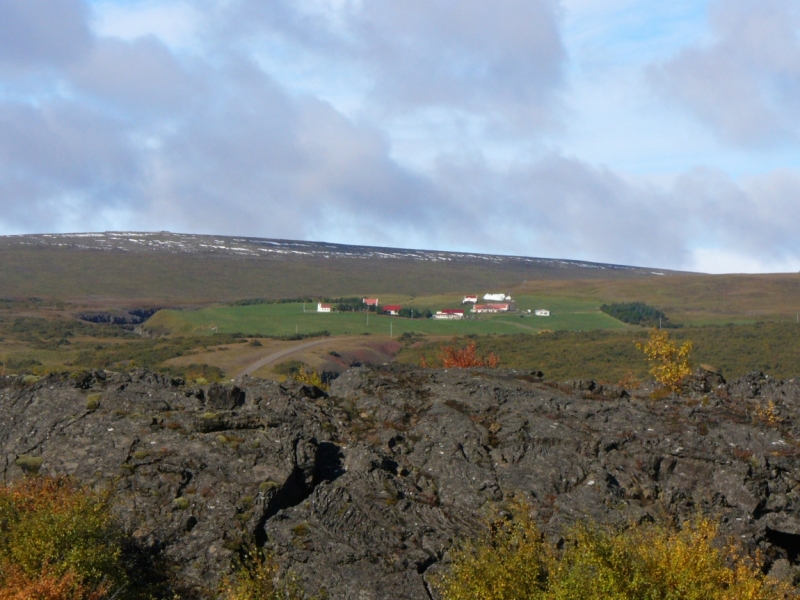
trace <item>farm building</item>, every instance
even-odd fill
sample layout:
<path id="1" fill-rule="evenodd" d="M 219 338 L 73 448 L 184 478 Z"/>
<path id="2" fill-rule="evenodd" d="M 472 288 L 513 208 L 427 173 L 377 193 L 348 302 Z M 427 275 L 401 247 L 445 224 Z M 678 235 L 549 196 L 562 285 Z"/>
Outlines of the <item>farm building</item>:
<path id="1" fill-rule="evenodd" d="M 476 304 L 471 312 L 475 313 L 493 313 L 506 312 L 510 310 L 510 305 L 506 303 L 501 304 L 486 304 L 480 305 Z"/>
<path id="2" fill-rule="evenodd" d="M 550 311 L 545 309 L 538 309 L 536 310 L 535 311 L 535 316 L 548 317 L 550 316 Z"/>
<path id="3" fill-rule="evenodd" d="M 471 304 L 476 304 L 478 300 L 478 296 L 476 295 L 466 295 L 463 300 L 461 304 L 473 303 Z"/>
<path id="4" fill-rule="evenodd" d="M 378 305 L 378 298 L 364 298 L 362 303 L 368 306 L 373 306 L 377 307 Z"/>
<path id="5" fill-rule="evenodd" d="M 328 313 L 332 312 L 332 307 L 330 304 L 326 304 L 318 303 L 317 308 L 317 312 Z"/>
<path id="6" fill-rule="evenodd" d="M 444 309 L 440 311 L 437 311 L 433 318 L 438 319 L 464 319 L 465 314 L 463 309 Z"/>
<path id="7" fill-rule="evenodd" d="M 488 293 L 484 295 L 483 299 L 489 301 L 502 302 L 505 300 L 509 300 L 512 298 L 503 293 Z"/>
<path id="8" fill-rule="evenodd" d="M 397 316 L 402 307 L 399 305 L 386 305 L 384 306 L 383 307 L 383 312 L 387 314 Z"/>

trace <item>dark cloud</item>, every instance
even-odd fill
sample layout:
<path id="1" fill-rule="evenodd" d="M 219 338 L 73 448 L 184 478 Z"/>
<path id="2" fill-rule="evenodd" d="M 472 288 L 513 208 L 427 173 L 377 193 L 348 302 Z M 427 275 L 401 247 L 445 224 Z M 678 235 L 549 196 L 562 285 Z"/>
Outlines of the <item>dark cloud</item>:
<path id="1" fill-rule="evenodd" d="M 36 232 L 108 229 L 111 222 L 105 217 L 111 212 L 137 204 L 144 210 L 148 202 L 137 187 L 140 183 L 142 159 L 130 144 L 120 122 L 82 107 L 60 101 L 32 105 L 10 102 L 0 102 L 0 218 L 0 224 L 13 231 Z"/>
<path id="2" fill-rule="evenodd" d="M 368 62 L 376 78 L 376 93 L 382 102 L 392 107 L 413 108 L 432 106 L 458 107 L 483 114 L 493 111 L 519 122 L 542 126 L 551 118 L 553 95 L 561 87 L 566 54 L 560 38 L 557 3 L 547 0 L 508 0 L 498 3 L 488 3 L 482 0 L 408 0 L 394 3 L 365 2 L 361 10 L 351 15 L 351 27 L 363 48 L 363 59 Z"/>
<path id="3" fill-rule="evenodd" d="M 129 42 L 111 38 L 98 40 L 84 61 L 70 69 L 69 76 L 73 84 L 84 94 L 90 95 L 118 108 L 122 108 L 132 114 L 169 111 L 178 113 L 191 105 L 204 84 L 201 76 L 180 63 L 167 47 L 154 37 L 146 37 Z"/>
<path id="4" fill-rule="evenodd" d="M 712 43 L 688 48 L 673 59 L 651 69 L 651 79 L 661 92 L 685 106 L 714 129 L 722 138 L 735 144 L 756 145 L 798 140 L 800 109 L 800 5 L 794 0 L 721 0 L 712 6 L 710 19 L 715 38 Z"/>
<path id="5" fill-rule="evenodd" d="M 0 4 L 0 65 L 17 69 L 24 69 L 33 66 L 56 66 L 63 65 L 78 59 L 88 51 L 91 44 L 91 36 L 87 22 L 88 9 L 82 0 L 3 0 Z"/>

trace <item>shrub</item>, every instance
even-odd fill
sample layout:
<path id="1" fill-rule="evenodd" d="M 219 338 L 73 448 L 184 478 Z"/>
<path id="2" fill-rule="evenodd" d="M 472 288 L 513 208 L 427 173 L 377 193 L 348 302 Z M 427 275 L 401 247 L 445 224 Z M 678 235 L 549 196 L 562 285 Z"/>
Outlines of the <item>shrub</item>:
<path id="1" fill-rule="evenodd" d="M 220 595 L 223 600 L 300 600 L 305 598 L 302 588 L 292 576 L 279 577 L 279 568 L 274 558 L 259 550 L 253 550 L 245 553 L 233 576 L 225 576 L 220 586 Z"/>
<path id="2" fill-rule="evenodd" d="M 463 348 L 459 348 L 455 346 L 447 346 L 442 348 L 439 357 L 444 368 L 456 368 L 487 367 L 496 368 L 499 364 L 499 357 L 492 353 L 485 357 L 479 357 L 476 352 L 476 342 L 472 341 Z"/>
<path id="3" fill-rule="evenodd" d="M 435 584 L 445 600 L 509 600 L 519 598 L 549 600 L 599 600 L 603 599 L 630 600 L 668 599 L 673 600 L 773 600 L 796 596 L 788 585 L 767 579 L 731 542 L 721 548 L 713 542 L 718 534 L 717 527 L 708 520 L 698 519 L 677 530 L 654 524 L 635 526 L 625 530 L 615 530 L 589 525 L 577 526 L 568 536 L 568 541 L 562 551 L 543 541 L 527 511 L 517 506 L 513 519 L 493 523 L 488 534 L 474 542 L 465 544 L 455 551 L 450 569 L 436 579 Z"/>
<path id="4" fill-rule="evenodd" d="M 302 384 L 315 386 L 323 390 L 327 391 L 330 387 L 322 381 L 322 376 L 311 368 L 303 368 L 293 374 L 292 376 L 295 381 Z"/>
<path id="5" fill-rule="evenodd" d="M 187 382 L 201 385 L 205 385 L 209 383 L 219 383 L 225 379 L 225 372 L 218 367 L 202 363 L 199 364 L 193 363 L 184 368 L 181 373 L 183 377 Z"/>
<path id="6" fill-rule="evenodd" d="M 650 372 L 659 384 L 672 391 L 677 391 L 682 381 L 691 374 L 691 369 L 689 358 L 693 345 L 691 341 L 687 341 L 679 349 L 671 339 L 668 332 L 664 330 L 652 329 L 647 343 L 636 342 L 635 346 L 644 353 L 650 365 Z"/>
<path id="7" fill-rule="evenodd" d="M 31 598 L 50 600 L 99 599 L 123 587 L 127 580 L 121 561 L 121 537 L 112 522 L 108 504 L 108 495 L 94 493 L 65 478 L 30 478 L 11 487 L 0 487 L 0 600 Z"/>

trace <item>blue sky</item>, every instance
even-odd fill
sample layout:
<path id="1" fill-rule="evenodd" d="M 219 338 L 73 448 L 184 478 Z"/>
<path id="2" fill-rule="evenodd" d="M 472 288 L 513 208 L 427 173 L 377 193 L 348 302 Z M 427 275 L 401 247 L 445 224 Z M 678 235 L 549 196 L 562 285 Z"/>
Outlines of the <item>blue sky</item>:
<path id="1" fill-rule="evenodd" d="M 667 3 L 620 0 L 241 0 L 8 0 L 0 4 L 0 234 L 118 230 L 168 230 L 567 258 L 713 272 L 800 271 L 800 151 L 800 8 L 795 0 L 677 0 Z"/>

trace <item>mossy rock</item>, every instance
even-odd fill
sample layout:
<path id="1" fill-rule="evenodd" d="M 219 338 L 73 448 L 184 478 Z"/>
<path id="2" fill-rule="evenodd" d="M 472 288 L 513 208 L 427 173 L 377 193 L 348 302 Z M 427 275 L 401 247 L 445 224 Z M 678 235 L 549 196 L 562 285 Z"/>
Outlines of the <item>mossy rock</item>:
<path id="1" fill-rule="evenodd" d="M 22 379 L 22 383 L 26 385 L 32 385 L 40 381 L 41 377 L 34 375 L 27 375 Z"/>
<path id="2" fill-rule="evenodd" d="M 98 393 L 87 396 L 86 409 L 90 411 L 96 410 L 100 407 L 100 403 L 102 395 Z"/>
<path id="3" fill-rule="evenodd" d="M 39 471 L 43 463 L 43 458 L 39 456 L 34 456 L 25 454 L 20 456 L 15 460 L 15 465 L 20 467 L 28 474 L 37 474 Z"/>
<path id="4" fill-rule="evenodd" d="M 173 505 L 176 509 L 181 510 L 185 510 L 189 508 L 190 504 L 189 500 L 184 497 L 178 497 L 173 500 Z"/>

